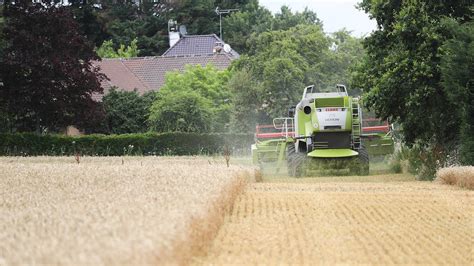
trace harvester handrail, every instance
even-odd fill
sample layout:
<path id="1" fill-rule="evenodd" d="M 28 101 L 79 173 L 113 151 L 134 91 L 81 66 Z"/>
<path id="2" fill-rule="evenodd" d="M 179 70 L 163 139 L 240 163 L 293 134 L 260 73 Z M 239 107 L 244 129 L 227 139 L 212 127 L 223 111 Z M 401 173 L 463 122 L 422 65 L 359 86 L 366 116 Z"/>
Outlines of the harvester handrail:
<path id="1" fill-rule="evenodd" d="M 273 119 L 273 124 L 274 128 L 278 130 L 282 130 L 282 136 L 284 132 L 284 136 L 287 138 L 295 134 L 288 129 L 294 129 L 294 118 L 288 117 L 279 117 L 281 118 L 277 118 Z M 282 121 L 284 122 L 278 125 L 277 125 L 276 121 Z"/>

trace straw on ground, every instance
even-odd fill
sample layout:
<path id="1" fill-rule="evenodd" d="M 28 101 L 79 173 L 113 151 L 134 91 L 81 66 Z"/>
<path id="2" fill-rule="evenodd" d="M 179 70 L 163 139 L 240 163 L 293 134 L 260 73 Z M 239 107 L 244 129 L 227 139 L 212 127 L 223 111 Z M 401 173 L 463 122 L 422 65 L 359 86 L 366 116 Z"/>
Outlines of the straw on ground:
<path id="1" fill-rule="evenodd" d="M 374 265 L 397 264 L 446 264 L 473 265 L 474 213 L 474 192 L 427 182 L 406 182 L 403 175 L 393 175 L 393 182 L 382 183 L 364 182 L 331 182 L 324 178 L 322 182 L 317 178 L 307 179 L 292 179 L 291 183 L 286 180 L 249 184 L 243 195 L 238 198 L 232 212 L 226 219 L 207 256 L 194 258 L 194 264 L 215 265 L 238 264 L 284 265 L 319 264 L 331 265 L 340 264 L 369 264 Z"/>

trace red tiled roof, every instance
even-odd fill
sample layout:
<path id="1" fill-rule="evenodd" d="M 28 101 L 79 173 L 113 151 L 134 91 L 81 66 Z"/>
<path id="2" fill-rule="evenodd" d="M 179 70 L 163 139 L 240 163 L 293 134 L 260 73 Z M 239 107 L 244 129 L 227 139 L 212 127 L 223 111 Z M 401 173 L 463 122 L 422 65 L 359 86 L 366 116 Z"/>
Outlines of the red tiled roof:
<path id="1" fill-rule="evenodd" d="M 102 85 L 104 89 L 108 89 L 119 84 L 121 89 L 129 91 L 134 91 L 132 90 L 137 89 L 140 91 L 144 91 L 149 90 L 149 87 L 145 84 L 124 64 L 124 60 L 118 59 L 104 59 L 101 61 L 96 63 L 100 68 L 102 73 L 106 74 L 109 79 L 108 81 L 104 81 Z M 138 62 L 142 60 L 137 60 L 131 59 Z"/>
<path id="2" fill-rule="evenodd" d="M 189 56 L 173 56 L 145 57 L 125 59 L 104 59 L 95 63 L 109 79 L 109 81 L 104 81 L 102 85 L 105 93 L 112 87 L 117 87 L 123 90 L 130 91 L 136 89 L 140 94 L 151 90 L 158 90 L 164 85 L 166 73 L 172 71 L 182 71 L 186 65 L 199 65 L 204 66 L 208 64 L 212 64 L 218 69 L 222 70 L 229 67 L 233 58 L 227 54 L 215 54 L 213 55 Z"/>
<path id="3" fill-rule="evenodd" d="M 223 45 L 224 45 L 224 41 L 214 34 L 207 35 L 187 35 L 181 36 L 179 40 L 170 48 L 162 56 L 172 56 L 195 55 L 208 55 L 213 53 L 217 41 Z M 229 53 L 231 57 L 238 58 L 239 54 L 235 50 L 231 49 Z"/>

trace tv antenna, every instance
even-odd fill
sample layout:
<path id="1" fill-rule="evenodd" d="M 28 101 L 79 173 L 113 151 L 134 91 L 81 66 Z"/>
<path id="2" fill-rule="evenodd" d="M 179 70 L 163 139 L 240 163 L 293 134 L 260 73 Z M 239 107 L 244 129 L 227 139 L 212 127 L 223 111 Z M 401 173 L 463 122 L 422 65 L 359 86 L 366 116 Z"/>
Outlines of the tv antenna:
<path id="1" fill-rule="evenodd" d="M 215 11 L 218 16 L 219 16 L 220 22 L 220 36 L 219 36 L 223 41 L 222 26 L 222 14 L 230 14 L 228 13 L 239 11 L 239 9 L 221 9 L 218 7 L 216 7 Z"/>

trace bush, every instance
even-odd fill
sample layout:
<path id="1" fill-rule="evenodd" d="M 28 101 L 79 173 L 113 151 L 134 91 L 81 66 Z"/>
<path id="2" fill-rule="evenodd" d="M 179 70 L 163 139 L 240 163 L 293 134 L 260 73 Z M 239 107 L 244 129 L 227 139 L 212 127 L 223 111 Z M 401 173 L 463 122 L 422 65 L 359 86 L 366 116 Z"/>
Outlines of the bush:
<path id="1" fill-rule="evenodd" d="M 400 160 L 394 159 L 393 160 L 389 162 L 390 170 L 391 172 L 396 173 L 402 173 L 403 171 L 402 165 Z"/>
<path id="2" fill-rule="evenodd" d="M 167 74 L 165 83 L 158 93 L 156 98 L 150 110 L 149 123 L 151 130 L 158 132 L 167 132 L 171 131 L 188 132 L 198 132 L 202 133 L 213 132 L 227 132 L 230 118 L 231 95 L 227 85 L 228 71 L 221 71 L 211 65 L 203 67 L 199 65 L 194 66 L 188 65 L 184 71 L 175 71 Z"/>
<path id="3" fill-rule="evenodd" d="M 179 131 L 182 132 L 211 132 L 214 115 L 211 109 L 212 103 L 197 92 L 177 91 L 174 93 L 168 93 L 160 92 L 159 96 L 152 105 L 150 109 L 149 122 L 151 130 L 159 132 Z"/>
<path id="4" fill-rule="evenodd" d="M 436 145 L 421 145 L 417 143 L 410 148 L 403 145 L 392 155 L 389 163 L 393 172 L 408 172 L 416 176 L 418 180 L 433 180 L 438 169 L 455 165 L 459 165 L 459 147 L 455 144 L 445 144 L 444 146 Z"/>
<path id="5" fill-rule="evenodd" d="M 12 134 L 0 134 L 0 155 L 5 156 L 29 156 L 48 155 L 52 156 L 65 155 L 74 155 L 78 153 L 82 155 L 97 156 L 147 155 L 188 155 L 211 154 L 221 153 L 224 147 L 229 147 L 234 154 L 247 154 L 250 150 L 250 146 L 254 140 L 253 135 L 247 134 L 211 134 L 183 133 L 176 132 L 172 133 L 163 133 L 159 134 L 155 133 L 135 134 L 111 135 L 88 135 L 75 137 L 62 135 L 38 135 L 30 133 Z"/>
<path id="6" fill-rule="evenodd" d="M 142 133 L 147 132 L 148 130 L 147 120 L 150 112 L 149 110 L 155 98 L 156 94 L 153 92 L 149 92 L 141 96 L 137 91 L 125 91 L 119 90 L 113 88 L 102 98 L 105 111 L 105 115 L 104 124 L 107 131 L 105 132 L 112 134 L 119 134 Z"/>

